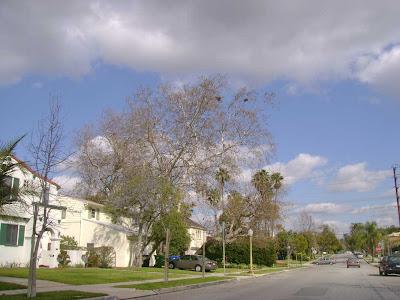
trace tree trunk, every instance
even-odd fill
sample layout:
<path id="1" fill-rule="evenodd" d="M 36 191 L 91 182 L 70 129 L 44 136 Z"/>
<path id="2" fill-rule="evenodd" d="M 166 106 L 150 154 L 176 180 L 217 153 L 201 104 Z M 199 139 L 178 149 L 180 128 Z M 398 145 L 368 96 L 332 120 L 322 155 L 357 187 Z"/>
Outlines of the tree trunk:
<path id="1" fill-rule="evenodd" d="M 135 251 L 135 257 L 134 266 L 137 267 L 141 267 L 142 263 L 142 242 L 143 236 L 142 229 L 142 225 L 139 225 L 138 239 Z"/>
<path id="2" fill-rule="evenodd" d="M 164 272 L 164 278 L 163 282 L 166 283 L 168 283 L 168 279 L 169 265 L 169 253 L 170 235 L 170 230 L 171 229 L 167 228 L 166 237 L 166 248 L 165 255 Z"/>
<path id="3" fill-rule="evenodd" d="M 34 205 L 34 214 L 32 231 L 31 240 L 31 249 L 30 254 L 29 271 L 28 284 L 27 297 L 36 297 L 36 270 L 37 262 L 36 231 L 36 227 L 38 211 L 38 205 Z"/>

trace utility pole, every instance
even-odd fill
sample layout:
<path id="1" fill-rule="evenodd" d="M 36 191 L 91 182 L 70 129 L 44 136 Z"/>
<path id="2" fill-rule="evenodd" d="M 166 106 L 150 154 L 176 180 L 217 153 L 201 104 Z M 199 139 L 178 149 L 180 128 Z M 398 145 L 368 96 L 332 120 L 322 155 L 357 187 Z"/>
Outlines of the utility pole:
<path id="1" fill-rule="evenodd" d="M 223 263 L 224 277 L 226 277 L 226 268 L 225 251 L 225 222 L 223 222 L 223 227 L 222 231 L 223 239 Z"/>
<path id="2" fill-rule="evenodd" d="M 393 166 L 393 171 L 395 187 L 396 195 L 397 204 L 397 208 L 399 220 L 399 228 L 400 226 L 400 212 L 399 201 L 398 188 L 397 183 L 396 170 L 396 166 Z"/>

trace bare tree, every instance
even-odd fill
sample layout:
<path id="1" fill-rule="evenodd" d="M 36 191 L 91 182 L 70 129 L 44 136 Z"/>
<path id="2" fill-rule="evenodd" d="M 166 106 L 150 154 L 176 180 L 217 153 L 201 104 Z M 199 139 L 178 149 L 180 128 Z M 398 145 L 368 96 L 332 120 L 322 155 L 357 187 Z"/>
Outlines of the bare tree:
<path id="1" fill-rule="evenodd" d="M 306 231 L 314 232 L 315 230 L 315 223 L 311 215 L 304 211 L 303 211 L 299 213 L 297 225 L 299 232 L 308 232 Z"/>
<path id="2" fill-rule="evenodd" d="M 184 195 L 188 195 L 200 185 L 209 190 L 208 184 L 203 182 L 209 179 L 211 173 L 214 180 L 218 168 L 224 168 L 230 172 L 238 167 L 264 161 L 274 150 L 274 144 L 267 126 L 266 104 L 272 104 L 273 95 L 268 93 L 260 96 L 254 91 L 243 88 L 233 92 L 224 100 L 224 91 L 228 86 L 226 78 L 220 75 L 207 77 L 200 77 L 197 82 L 185 85 L 179 89 L 167 84 L 156 89 L 142 88 L 127 100 L 127 107 L 122 113 L 106 112 L 100 121 L 93 125 L 87 126 L 77 134 L 76 144 L 80 152 L 76 163 L 78 172 L 83 180 L 81 186 L 86 187 L 86 193 L 99 193 L 108 202 L 111 196 L 121 190 L 127 180 L 124 176 L 139 174 L 145 169 L 155 178 L 161 178 L 172 183 L 182 191 Z M 226 178 L 219 183 L 222 191 Z"/>
<path id="3" fill-rule="evenodd" d="M 33 224 L 29 270 L 28 288 L 27 297 L 36 297 L 36 270 L 38 259 L 38 253 L 40 242 L 45 232 L 51 228 L 55 228 L 59 227 L 57 214 L 60 214 L 60 208 L 57 204 L 54 196 L 57 185 L 48 179 L 55 170 L 64 160 L 67 157 L 63 151 L 65 139 L 61 117 L 61 105 L 57 97 L 50 98 L 50 111 L 48 116 L 43 117 L 32 131 L 31 140 L 28 148 L 33 160 L 33 169 L 39 176 L 38 184 L 32 186 L 32 190 L 35 192 L 32 204 Z"/>

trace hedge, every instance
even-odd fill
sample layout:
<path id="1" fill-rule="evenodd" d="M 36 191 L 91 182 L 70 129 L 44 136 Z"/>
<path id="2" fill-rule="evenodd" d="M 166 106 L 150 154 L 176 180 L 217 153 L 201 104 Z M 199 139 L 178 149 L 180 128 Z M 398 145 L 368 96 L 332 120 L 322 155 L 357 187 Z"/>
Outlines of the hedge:
<path id="1" fill-rule="evenodd" d="M 272 266 L 276 261 L 277 257 L 275 244 L 271 241 L 262 239 L 253 239 L 253 263 L 259 265 Z M 226 244 L 226 258 L 227 262 L 237 264 L 250 264 L 250 247 L 248 238 L 237 239 L 234 243 Z M 210 259 L 215 260 L 219 262 L 222 261 L 222 242 L 212 240 L 207 243 L 206 252 L 206 256 Z"/>

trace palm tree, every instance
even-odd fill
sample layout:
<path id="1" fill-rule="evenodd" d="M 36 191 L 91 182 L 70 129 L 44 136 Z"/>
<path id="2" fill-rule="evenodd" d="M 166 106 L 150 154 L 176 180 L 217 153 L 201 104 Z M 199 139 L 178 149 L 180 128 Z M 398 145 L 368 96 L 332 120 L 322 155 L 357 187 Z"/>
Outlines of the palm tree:
<path id="1" fill-rule="evenodd" d="M 225 208 L 224 201 L 224 189 L 226 182 L 230 181 L 231 178 L 227 169 L 220 167 L 217 172 L 215 177 L 219 184 L 220 190 L 220 194 L 221 200 L 222 208 L 223 212 Z"/>
<path id="2" fill-rule="evenodd" d="M 283 177 L 279 172 L 278 172 L 271 174 L 271 180 L 273 183 L 273 188 L 275 191 L 275 201 L 274 205 L 276 209 L 277 214 L 279 214 L 279 208 L 277 204 L 278 192 L 282 186 L 283 184 L 282 182 L 284 178 Z M 279 217 L 273 215 L 271 225 L 272 237 L 274 237 L 275 218 L 275 217 Z"/>
<path id="3" fill-rule="evenodd" d="M 219 202 L 221 198 L 220 193 L 217 189 L 212 189 L 207 192 L 207 199 L 210 205 L 214 212 L 215 229 L 216 233 L 214 234 L 218 235 L 219 230 L 218 213 Z"/>
<path id="4" fill-rule="evenodd" d="M 372 254 L 372 262 L 374 262 L 374 253 L 375 247 L 376 247 L 381 236 L 380 230 L 377 227 L 377 222 L 375 221 L 369 222 L 369 221 L 365 223 L 364 230 L 364 237 L 366 241 L 368 249 Z"/>
<path id="5" fill-rule="evenodd" d="M 275 209 L 272 206 L 271 200 L 273 193 L 273 189 L 271 177 L 269 173 L 263 169 L 254 174 L 251 182 L 261 197 L 262 210 L 259 211 L 260 217 L 264 224 L 260 223 L 261 227 L 264 225 L 264 232 L 266 237 L 270 237 L 269 223 L 271 226 L 271 216 L 274 212 Z"/>
<path id="6" fill-rule="evenodd" d="M 271 193 L 273 188 L 271 184 L 271 177 L 267 171 L 263 169 L 257 172 L 253 175 L 252 182 L 253 185 L 260 194 L 263 200 L 266 200 L 266 197 Z"/>
<path id="7" fill-rule="evenodd" d="M 13 155 L 15 149 L 17 145 L 25 136 L 25 135 L 13 141 L 6 143 L 0 141 L 0 211 L 2 206 L 8 202 L 11 196 L 16 198 L 20 192 L 16 189 L 11 190 L 9 180 L 13 171 L 19 166 L 23 164 L 23 163 L 19 161 L 15 162 L 11 159 Z"/>

